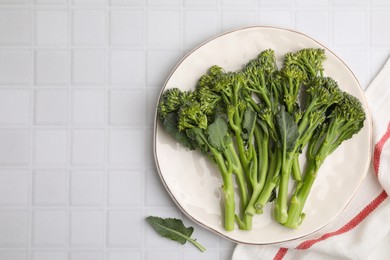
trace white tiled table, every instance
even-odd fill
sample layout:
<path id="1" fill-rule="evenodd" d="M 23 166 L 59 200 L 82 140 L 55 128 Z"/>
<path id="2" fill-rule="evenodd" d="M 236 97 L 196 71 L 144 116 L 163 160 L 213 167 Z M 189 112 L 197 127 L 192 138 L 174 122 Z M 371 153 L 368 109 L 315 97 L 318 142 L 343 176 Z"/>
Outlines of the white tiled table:
<path id="1" fill-rule="evenodd" d="M 0 0 L 0 260 L 140 260 L 168 259 L 172 260 L 229 259 L 234 248 L 233 244 L 197 226 L 182 215 L 165 192 L 155 170 L 152 153 L 152 129 L 156 97 L 169 72 L 186 52 L 210 37 L 230 29 L 252 25 L 270 25 L 299 30 L 317 39 L 334 51 L 349 65 L 365 89 L 390 53 L 390 2 L 386 0 L 234 0 Z M 195 225 L 194 235 L 208 250 L 203 255 L 190 245 L 182 246 L 157 236 L 143 220 L 148 215 L 180 217 L 189 225 Z"/>

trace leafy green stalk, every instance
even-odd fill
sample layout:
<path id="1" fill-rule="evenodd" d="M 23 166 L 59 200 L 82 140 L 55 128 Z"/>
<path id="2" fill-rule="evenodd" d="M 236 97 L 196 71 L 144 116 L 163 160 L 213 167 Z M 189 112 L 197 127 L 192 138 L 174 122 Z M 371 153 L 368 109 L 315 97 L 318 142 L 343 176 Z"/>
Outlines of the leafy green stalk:
<path id="1" fill-rule="evenodd" d="M 355 97 L 343 91 L 341 101 L 330 108 L 326 122 L 318 127 L 310 140 L 308 148 L 308 166 L 305 172 L 305 176 L 302 184 L 296 188 L 290 202 L 290 207 L 288 213 L 288 218 L 284 225 L 291 228 L 297 228 L 301 223 L 305 215 L 302 212 L 306 201 L 309 195 L 310 191 L 321 165 L 329 155 L 335 151 L 344 141 L 349 139 L 355 134 L 359 132 L 363 126 L 365 118 L 365 112 L 359 100 Z"/>
<path id="2" fill-rule="evenodd" d="M 182 220 L 174 218 L 162 218 L 154 216 L 147 216 L 146 220 L 155 230 L 160 236 L 179 242 L 180 244 L 184 244 L 188 241 L 196 247 L 202 252 L 206 251 L 206 248 L 196 241 L 196 239 L 191 238 L 194 228 L 192 227 L 185 227 Z"/>
<path id="3" fill-rule="evenodd" d="M 283 224 L 287 221 L 288 201 L 288 186 L 293 159 L 293 156 L 296 151 L 296 142 L 298 138 L 298 127 L 293 118 L 290 114 L 283 109 L 281 109 L 276 118 L 281 139 L 280 140 L 280 146 L 282 157 L 282 162 L 281 173 L 278 192 L 277 201 L 274 208 L 275 218 L 278 222 Z"/>
<path id="4" fill-rule="evenodd" d="M 270 160 L 269 167 L 265 184 L 255 203 L 256 214 L 257 213 L 262 213 L 263 209 L 265 205 L 270 199 L 272 195 L 273 192 L 277 186 L 279 182 L 280 178 L 280 172 L 282 164 L 281 156 L 281 152 L 280 149 L 275 149 L 275 151 L 271 152 L 270 155 Z"/>
<path id="5" fill-rule="evenodd" d="M 262 191 L 266 180 L 269 166 L 269 157 L 268 153 L 269 145 L 269 137 L 267 132 L 259 126 L 257 125 L 254 130 L 254 134 L 257 153 L 257 158 L 254 158 L 254 160 L 256 167 L 253 169 L 251 182 L 253 187 L 252 195 L 248 204 L 246 208 L 245 213 L 253 216 L 256 212 L 255 203 L 257 199 Z"/>
<path id="6" fill-rule="evenodd" d="M 235 218 L 235 208 L 234 191 L 233 178 L 232 174 L 233 168 L 232 166 L 226 163 L 227 162 L 229 163 L 220 151 L 224 150 L 225 143 L 225 136 L 227 132 L 227 128 L 222 127 L 219 130 L 218 127 L 212 127 L 216 125 L 211 124 L 210 126 L 212 130 L 208 133 L 202 129 L 198 128 L 193 128 L 186 130 L 187 134 L 193 141 L 197 143 L 198 147 L 204 147 L 206 148 L 201 148 L 201 152 L 207 150 L 211 155 L 219 170 L 223 182 L 222 189 L 223 198 L 224 204 L 224 224 L 225 230 L 230 231 L 234 230 Z"/>

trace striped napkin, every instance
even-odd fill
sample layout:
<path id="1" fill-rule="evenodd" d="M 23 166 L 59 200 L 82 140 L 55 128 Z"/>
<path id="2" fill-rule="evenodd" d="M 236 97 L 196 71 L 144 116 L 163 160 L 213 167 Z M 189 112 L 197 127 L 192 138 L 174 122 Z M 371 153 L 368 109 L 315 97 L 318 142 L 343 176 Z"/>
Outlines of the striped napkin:
<path id="1" fill-rule="evenodd" d="M 384 259 L 378 256 L 387 256 L 390 260 L 390 200 L 388 196 L 390 189 L 390 137 L 390 58 L 385 65 L 367 89 L 365 94 L 371 111 L 373 122 L 373 137 L 374 151 L 370 169 L 364 181 L 348 207 L 331 223 L 317 233 L 304 239 L 276 245 L 264 246 L 237 245 L 231 260 L 249 260 L 272 259 L 276 260 L 305 259 L 327 260 L 332 259 L 374 259 Z"/>

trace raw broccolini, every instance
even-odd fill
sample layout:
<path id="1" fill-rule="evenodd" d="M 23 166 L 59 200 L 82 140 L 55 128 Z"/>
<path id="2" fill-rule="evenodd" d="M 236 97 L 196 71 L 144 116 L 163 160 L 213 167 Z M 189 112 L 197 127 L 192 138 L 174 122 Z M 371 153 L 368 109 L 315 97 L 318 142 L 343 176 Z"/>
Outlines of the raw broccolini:
<path id="1" fill-rule="evenodd" d="M 285 54 L 281 69 L 278 68 L 274 51 L 270 49 L 262 51 L 257 57 L 245 64 L 241 70 L 227 73 L 221 66 L 213 65 L 201 76 L 192 91 L 182 91 L 177 88 L 168 89 L 161 95 L 157 110 L 157 116 L 164 129 L 186 148 L 198 150 L 216 165 L 221 175 L 222 183 L 224 228 L 229 231 L 233 230 L 236 223 L 241 230 L 251 230 L 253 216 L 262 213 L 266 204 L 274 199 L 274 219 L 288 228 L 298 228 L 304 217 L 303 209 L 316 176 L 325 158 L 335 150 L 341 143 L 360 131 L 365 119 L 365 113 L 359 100 L 349 94 L 342 91 L 335 80 L 324 75 L 323 63 L 326 59 L 325 50 L 308 48 Z M 307 166 L 303 169 L 299 164 L 299 156 L 306 156 Z M 295 183 L 293 190 L 288 189 L 291 178 Z M 234 193 L 235 183 L 238 187 L 238 198 Z M 237 210 L 235 200 L 241 201 Z M 307 155 L 301 152 L 308 146 Z"/>

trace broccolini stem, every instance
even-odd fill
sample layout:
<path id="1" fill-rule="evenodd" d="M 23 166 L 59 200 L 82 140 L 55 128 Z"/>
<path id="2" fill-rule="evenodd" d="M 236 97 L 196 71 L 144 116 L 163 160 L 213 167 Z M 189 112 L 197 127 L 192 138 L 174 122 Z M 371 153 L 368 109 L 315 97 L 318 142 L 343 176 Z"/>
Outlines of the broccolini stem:
<path id="1" fill-rule="evenodd" d="M 232 169 L 236 177 L 236 181 L 239 189 L 240 197 L 240 216 L 242 219 L 242 221 L 239 221 L 239 228 L 245 230 L 250 230 L 252 226 L 252 218 L 244 213 L 245 208 L 248 203 L 248 193 L 247 184 L 244 178 L 244 175 L 242 165 L 240 164 L 240 160 L 236 153 L 236 152 L 232 142 L 226 146 L 225 155 L 228 163 L 233 165 Z"/>
<path id="2" fill-rule="evenodd" d="M 293 154 L 290 152 L 286 152 L 286 150 L 282 151 L 282 162 L 281 175 L 279 184 L 279 188 L 278 192 L 277 201 L 274 208 L 275 218 L 279 223 L 283 224 L 287 221 L 288 215 L 288 186 L 293 158 L 292 159 Z"/>
<path id="3" fill-rule="evenodd" d="M 255 203 L 257 199 L 264 187 L 265 181 L 267 176 L 268 166 L 268 148 L 269 140 L 268 136 L 261 130 L 259 126 L 256 126 L 254 130 L 255 144 L 256 142 L 258 153 L 258 159 L 253 158 L 259 165 L 258 169 L 253 169 L 253 190 L 252 195 L 248 204 L 246 208 L 245 213 L 252 216 L 256 213 Z"/>
<path id="4" fill-rule="evenodd" d="M 225 163 L 225 161 L 222 155 L 214 149 L 211 149 L 220 172 L 223 182 L 222 188 L 224 201 L 224 226 L 226 231 L 230 231 L 234 230 L 235 218 L 235 210 L 234 189 L 232 177 L 232 174 L 228 172 Z"/>
<path id="5" fill-rule="evenodd" d="M 279 175 L 281 167 L 281 151 L 278 149 L 276 149 L 271 156 L 271 159 L 269 168 L 265 184 L 263 189 L 260 194 L 255 203 L 255 207 L 256 211 L 262 211 L 263 208 L 270 198 L 273 190 L 276 186 L 278 183 L 280 178 Z"/>
<path id="6" fill-rule="evenodd" d="M 293 155 L 292 170 L 292 176 L 295 181 L 301 181 L 302 179 L 300 167 L 299 160 L 299 155 L 300 154 L 296 153 Z"/>
<path id="7" fill-rule="evenodd" d="M 317 173 L 319 169 L 322 164 L 322 161 L 317 161 L 314 159 L 309 161 L 307 169 L 305 172 L 305 174 L 302 185 L 299 187 L 297 187 L 298 191 L 294 191 L 294 193 L 289 203 L 288 218 L 286 222 L 283 225 L 290 228 L 298 228 L 302 221 L 305 215 L 302 212 L 306 201 L 309 195 L 312 186 L 316 177 Z"/>
<path id="8" fill-rule="evenodd" d="M 206 248 L 194 239 L 187 237 L 186 239 L 202 252 L 205 252 L 206 250 Z"/>

